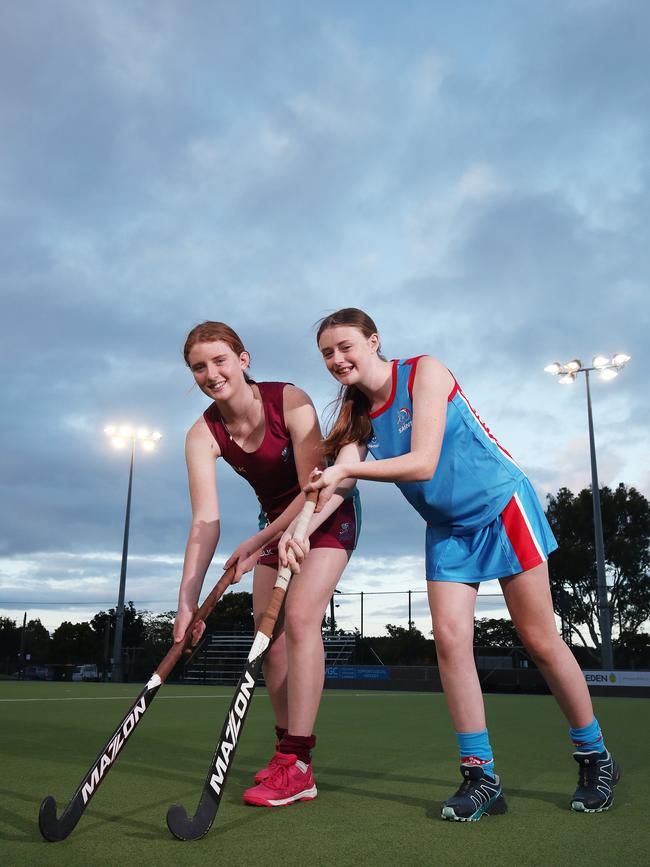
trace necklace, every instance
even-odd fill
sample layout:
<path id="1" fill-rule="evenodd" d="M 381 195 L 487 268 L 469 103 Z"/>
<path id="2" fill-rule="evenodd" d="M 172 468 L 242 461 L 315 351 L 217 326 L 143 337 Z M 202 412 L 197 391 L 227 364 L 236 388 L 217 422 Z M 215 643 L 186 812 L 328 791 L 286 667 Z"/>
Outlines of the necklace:
<path id="1" fill-rule="evenodd" d="M 227 424 L 226 423 L 222 417 L 221 421 L 223 426 L 231 441 L 233 440 L 233 436 L 229 429 Z"/>

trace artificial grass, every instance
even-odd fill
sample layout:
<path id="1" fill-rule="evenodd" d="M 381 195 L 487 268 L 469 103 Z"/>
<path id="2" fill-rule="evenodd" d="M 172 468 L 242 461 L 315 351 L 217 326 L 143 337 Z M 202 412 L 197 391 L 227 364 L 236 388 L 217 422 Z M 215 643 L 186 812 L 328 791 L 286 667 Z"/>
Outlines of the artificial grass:
<path id="1" fill-rule="evenodd" d="M 650 728 L 650 703 L 645 699 L 595 698 L 596 711 L 609 745 L 624 769 L 613 807 L 607 814 L 576 815 L 567 808 L 577 777 L 563 718 L 550 696 L 486 696 L 491 737 L 510 810 L 506 816 L 484 818 L 478 823 L 452 823 L 439 820 L 439 804 L 459 785 L 455 741 L 441 694 L 325 691 L 319 717 L 313 767 L 320 795 L 315 801 L 275 810 L 243 806 L 240 794 L 272 753 L 274 735 L 271 708 L 265 690 L 257 690 L 214 827 L 203 841 L 180 843 L 169 836 L 164 817 L 170 803 L 181 802 L 193 814 L 233 688 L 165 686 L 105 779 L 77 827 L 66 841 L 50 845 L 41 839 L 36 822 L 40 800 L 47 794 L 55 795 L 60 813 L 96 754 L 139 690 L 137 685 L 6 683 L 0 683 L 0 862 L 4 865 L 196 865 L 200 863 L 238 865 L 457 865 L 537 865 L 549 867 L 648 863 L 647 798 L 647 732 Z"/>

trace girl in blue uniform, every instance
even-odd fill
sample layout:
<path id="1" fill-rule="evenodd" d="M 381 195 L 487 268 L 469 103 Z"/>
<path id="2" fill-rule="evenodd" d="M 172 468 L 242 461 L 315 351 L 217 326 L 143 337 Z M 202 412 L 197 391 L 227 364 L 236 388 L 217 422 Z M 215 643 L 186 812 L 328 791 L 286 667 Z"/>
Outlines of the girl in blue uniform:
<path id="1" fill-rule="evenodd" d="M 324 443 L 325 458 L 335 457 L 346 444 L 355 443 L 371 452 L 376 461 L 341 462 L 313 475 L 307 490 L 318 490 L 320 509 L 344 479 L 361 479 L 396 483 L 408 501 L 426 521 L 426 571 L 428 595 L 441 680 L 458 741 L 463 781 L 456 794 L 443 803 L 442 818 L 465 821 L 507 811 L 499 777 L 495 771 L 473 652 L 474 610 L 479 581 L 499 579 L 512 620 L 523 642 L 545 678 L 568 721 L 581 776 L 570 806 L 578 812 L 599 812 L 609 808 L 621 772 L 604 745 L 602 734 L 594 715 L 589 692 L 577 662 L 557 631 L 549 585 L 547 558 L 557 545 L 528 478 L 483 422 L 448 369 L 432 356 L 390 361 L 382 357 L 376 326 L 367 314 L 355 308 L 346 308 L 322 319 L 316 340 L 327 368 L 341 386 L 339 416 Z"/>

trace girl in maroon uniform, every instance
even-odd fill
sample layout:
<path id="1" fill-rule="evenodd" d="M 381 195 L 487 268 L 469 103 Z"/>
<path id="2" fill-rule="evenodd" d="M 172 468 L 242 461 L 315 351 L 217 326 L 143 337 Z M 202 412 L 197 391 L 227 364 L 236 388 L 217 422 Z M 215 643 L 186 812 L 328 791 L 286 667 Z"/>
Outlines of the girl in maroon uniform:
<path id="1" fill-rule="evenodd" d="M 306 486 L 311 469 L 320 462 L 320 429 L 314 408 L 307 394 L 291 384 L 274 382 L 256 383 L 245 374 L 251 359 L 237 334 L 222 322 L 205 322 L 188 333 L 183 355 L 199 387 L 214 402 L 190 428 L 185 442 L 192 510 L 192 520 L 185 556 L 173 637 L 180 641 L 195 611 L 204 578 L 220 537 L 220 516 L 215 469 L 216 458 L 222 457 L 253 486 L 267 520 L 264 528 L 240 544 L 225 565 L 236 565 L 235 582 L 254 567 L 253 605 L 256 624 L 270 600 L 278 566 L 277 540 L 285 532 L 283 563 L 290 562 L 296 573 L 286 598 L 284 616 L 264 663 L 265 678 L 276 719 L 277 750 L 267 767 L 256 774 L 255 785 L 243 794 L 246 803 L 275 807 L 317 797 L 311 769 L 311 750 L 315 744 L 313 732 L 324 680 L 324 656 L 320 624 L 328 602 L 354 548 L 357 534 L 356 489 L 344 484 L 324 509 L 313 517 L 308 530 L 309 544 L 286 543 L 291 525 L 305 501 L 301 488 Z M 206 627 L 201 623 L 193 633 L 196 641 Z"/>

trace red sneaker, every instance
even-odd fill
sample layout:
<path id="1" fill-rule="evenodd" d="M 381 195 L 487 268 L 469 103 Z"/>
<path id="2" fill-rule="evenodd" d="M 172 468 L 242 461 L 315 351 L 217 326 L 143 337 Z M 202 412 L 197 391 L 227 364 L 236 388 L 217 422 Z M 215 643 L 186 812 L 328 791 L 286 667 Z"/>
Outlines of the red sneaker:
<path id="1" fill-rule="evenodd" d="M 277 766 L 277 756 L 280 755 L 277 750 L 267 765 L 256 773 L 254 779 L 255 784 L 261 783 L 268 779 L 274 772 Z M 280 744 L 276 744 L 276 750 L 278 745 Z"/>
<path id="2" fill-rule="evenodd" d="M 296 755 L 287 755 L 280 753 L 276 753 L 272 760 L 274 768 L 271 774 L 262 782 L 246 790 L 243 797 L 245 804 L 270 807 L 286 806 L 295 802 L 315 799 L 317 795 L 317 789 L 312 774 L 311 764 L 307 764 L 297 759 Z"/>

